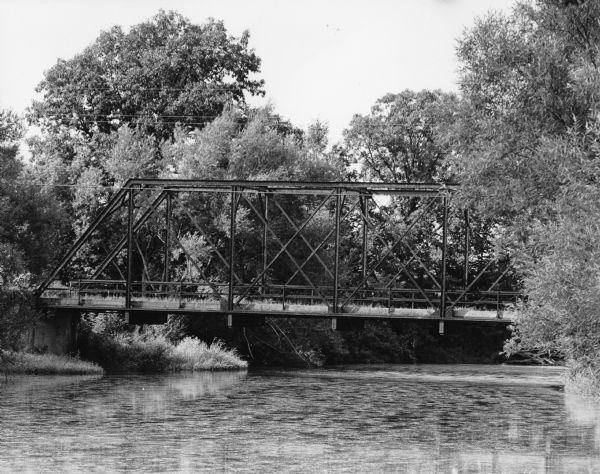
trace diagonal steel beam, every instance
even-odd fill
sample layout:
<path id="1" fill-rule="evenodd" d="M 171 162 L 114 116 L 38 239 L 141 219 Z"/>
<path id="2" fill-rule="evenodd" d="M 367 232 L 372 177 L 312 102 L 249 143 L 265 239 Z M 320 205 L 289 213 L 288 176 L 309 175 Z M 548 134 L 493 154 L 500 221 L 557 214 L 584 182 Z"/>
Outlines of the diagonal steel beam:
<path id="1" fill-rule="evenodd" d="M 64 267 L 70 262 L 73 257 L 81 248 L 86 241 L 96 229 L 104 220 L 109 215 L 123 204 L 123 200 L 128 191 L 128 186 L 130 179 L 124 185 L 107 204 L 100 214 L 94 218 L 88 227 L 72 245 L 56 267 L 38 288 L 36 293 L 40 294 L 44 292 Z"/>
<path id="2" fill-rule="evenodd" d="M 121 280 L 125 281 L 126 279 L 125 275 L 123 273 L 117 264 L 113 260 L 111 263 L 112 265 L 116 270 L 119 274 L 121 278 Z M 108 250 L 106 246 L 102 244 L 101 243 L 102 249 L 105 251 L 103 252 L 108 252 Z"/>
<path id="3" fill-rule="evenodd" d="M 408 271 L 408 268 L 404 272 L 409 279 L 415 285 L 417 290 L 433 305 L 425 292 Z M 406 265 L 416 258 L 420 261 L 422 266 L 433 281 L 438 287 L 440 286 L 436 279 L 430 274 L 428 270 L 415 252 L 412 251 L 412 248 L 408 247 L 411 252 L 413 256 L 411 257 L 409 261 Z M 374 231 L 375 239 L 385 247 L 389 247 L 389 244 L 383 240 L 383 238 Z M 371 227 L 375 228 L 375 225 L 368 220 L 368 216 L 364 214 L 361 207 L 361 213 L 363 213 L 363 218 Z M 402 268 L 404 265 L 402 261 L 394 252 L 393 256 L 394 260 L 399 263 Z M 375 203 L 382 213 L 387 214 L 379 206 Z M 438 226 L 433 232 L 437 232 L 442 226 Z M 399 271 L 397 275 L 402 274 L 402 270 Z M 365 273 L 363 272 L 363 278 Z"/>
<path id="4" fill-rule="evenodd" d="M 456 305 L 465 295 L 470 289 L 479 279 L 491 265 L 491 264 L 497 260 L 493 257 L 484 267 L 479 273 L 451 304 L 448 308 L 448 311 L 451 311 Z"/>
<path id="5" fill-rule="evenodd" d="M 213 242 L 206 231 L 203 230 L 196 220 L 192 215 L 187 208 L 185 208 L 179 199 L 175 198 L 174 200 L 179 207 L 184 211 L 194 226 L 202 235 L 206 240 L 209 245 L 219 258 L 225 265 L 228 271 L 230 269 L 230 265 L 228 261 L 222 254 L 217 247 Z M 234 273 L 234 275 L 240 285 L 242 282 L 238 275 Z"/>
<path id="6" fill-rule="evenodd" d="M 425 291 L 418 283 L 410 273 L 406 267 L 413 261 L 414 257 L 411 257 L 406 263 L 400 262 L 400 269 L 384 287 L 385 288 L 389 289 L 396 279 L 403 273 L 408 277 L 411 282 L 415 287 L 413 289 L 421 293 L 422 295 L 427 301 L 431 306 L 434 306 L 432 302 Z"/>
<path id="7" fill-rule="evenodd" d="M 413 255 L 406 263 L 400 261 L 401 268 L 394 276 L 386 286 L 385 284 L 385 288 L 389 288 L 397 278 L 400 274 L 404 273 L 410 280 L 416 288 L 414 288 L 422 294 L 422 295 L 433 308 L 433 302 L 432 302 L 424 289 L 419 285 L 411 274 L 406 267 L 413 261 L 414 257 Z M 434 230 L 434 233 L 438 231 L 440 226 Z"/>
<path id="8" fill-rule="evenodd" d="M 335 228 L 332 228 L 328 233 L 314 249 L 308 257 L 302 262 L 301 267 L 302 269 L 305 266 L 315 253 L 322 248 L 333 234 L 335 232 Z M 344 221 L 351 213 L 356 207 L 358 202 L 349 209 L 343 217 L 341 217 L 340 222 Z M 297 269 L 292 276 L 286 281 L 285 285 L 288 285 L 298 275 L 299 271 Z M 344 196 L 345 201 L 346 196 Z M 344 205 L 342 202 L 342 207 Z"/>
<path id="9" fill-rule="evenodd" d="M 413 255 L 406 263 L 399 261 L 401 268 L 392 278 L 385 286 L 387 288 L 392 285 L 392 284 L 398 277 L 402 272 L 403 274 L 403 267 L 406 267 L 413 261 L 414 257 Z M 436 233 L 441 227 L 439 224 L 433 231 L 432 233 Z"/>
<path id="10" fill-rule="evenodd" d="M 401 236 L 396 241 L 393 245 L 388 247 L 387 251 L 382 255 L 372 268 L 368 271 L 366 275 L 348 297 L 343 301 L 341 306 L 343 308 L 354 295 L 368 280 L 368 279 L 394 250 L 397 245 L 405 238 L 412 229 L 432 206 L 439 196 L 439 194 L 435 197 L 430 199 L 428 204 L 413 221 Z"/>
<path id="11" fill-rule="evenodd" d="M 437 288 L 441 288 L 441 285 L 435 277 L 429 270 L 422 260 L 410 245 L 403 241 L 399 242 L 407 249 L 408 249 L 418 262 L 432 281 L 436 286 Z M 379 209 L 382 214 L 390 220 L 391 220 L 389 214 L 386 212 L 375 202 L 375 206 Z M 393 257 L 397 260 L 400 260 L 394 253 Z M 380 237 L 378 238 L 382 241 Z"/>
<path id="12" fill-rule="evenodd" d="M 142 214 L 137 221 L 134 222 L 132 229 L 135 234 L 141 227 L 156 211 L 166 196 L 168 191 L 162 191 L 151 204 Z M 109 254 L 105 258 L 90 279 L 97 279 L 111 262 L 123 249 L 127 243 L 127 235 L 119 241 Z"/>
<path id="13" fill-rule="evenodd" d="M 415 289 L 421 293 L 431 306 L 434 306 L 424 289 L 419 285 L 411 274 L 406 267 L 415 259 L 419 257 L 413 253 L 413 255 L 406 263 L 402 262 L 396 254 L 393 254 L 394 259 L 399 263 L 401 268 L 399 272 L 394 276 L 386 286 L 387 287 L 392 284 L 395 279 L 403 272 L 410 280 L 416 288 Z M 375 238 L 385 247 L 389 247 L 389 245 L 374 231 Z M 441 228 L 440 224 L 436 229 L 434 229 L 433 233 L 437 232 Z M 374 228 L 374 224 L 370 223 L 368 224 Z M 363 215 L 363 219 L 367 217 Z M 361 210 L 362 213 L 362 207 Z"/>
<path id="14" fill-rule="evenodd" d="M 488 291 L 492 291 L 492 290 L 501 279 L 507 274 L 511 267 L 507 263 L 507 267 L 506 268 L 501 274 L 492 284 L 487 290 Z"/>
<path id="15" fill-rule="evenodd" d="M 261 214 L 251 202 L 251 201 L 244 196 L 244 199 L 247 203 L 254 211 L 258 217 L 273 235 L 274 239 L 281 247 L 279 251 L 267 266 L 251 283 L 240 297 L 238 303 L 243 299 L 258 282 L 266 272 L 283 253 L 286 253 L 290 259 L 298 269 L 301 274 L 324 302 L 327 304 L 327 300 L 306 274 L 299 266 L 295 259 L 286 248 L 293 242 L 298 235 L 308 224 L 316 214 L 334 194 L 335 190 L 327 195 L 293 235 L 285 244 L 282 243 L 267 221 L 266 222 Z"/>
<path id="16" fill-rule="evenodd" d="M 185 248 L 181 242 L 176 236 L 174 239 L 179 246 L 199 273 L 202 278 L 206 284 L 210 287 L 214 295 L 221 299 L 221 294 L 219 291 L 217 286 L 209 280 L 204 271 L 199 265 L 196 261 L 191 255 Z"/>
<path id="17" fill-rule="evenodd" d="M 300 233 L 299 236 L 303 241 L 311 252 L 311 255 L 315 257 L 319 261 L 323 267 L 326 273 L 332 278 L 335 277 L 331 271 L 315 251 L 310 243 L 302 233 Z M 273 200 L 274 203 L 280 210 L 284 216 L 296 231 L 298 230 L 298 226 L 294 222 L 287 213 L 276 200 Z"/>
<path id="18" fill-rule="evenodd" d="M 311 287 L 327 305 L 327 299 L 318 288 L 300 267 L 298 263 L 291 253 L 286 249 L 297 236 L 298 236 L 314 216 L 322 207 L 330 197 L 328 195 L 317 208 L 301 226 L 285 245 L 281 241 L 268 223 L 263 218 L 254 205 L 245 196 L 244 198 L 248 204 L 254 211 L 267 227 L 270 232 L 272 233 L 275 240 L 281 247 L 280 251 L 273 259 L 267 269 L 272 265 L 283 252 L 285 252 L 295 266 Z M 258 279 L 260 279 L 264 273 L 261 273 L 254 281 L 238 301 L 239 302 L 249 291 Z"/>

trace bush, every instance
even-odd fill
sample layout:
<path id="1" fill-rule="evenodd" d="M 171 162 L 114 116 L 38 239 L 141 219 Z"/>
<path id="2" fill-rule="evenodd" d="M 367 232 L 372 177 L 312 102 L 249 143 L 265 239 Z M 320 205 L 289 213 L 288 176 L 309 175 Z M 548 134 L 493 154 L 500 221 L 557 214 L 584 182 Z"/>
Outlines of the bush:
<path id="1" fill-rule="evenodd" d="M 596 397 L 600 397 L 600 368 L 596 362 L 580 360 L 578 361 L 572 361 L 568 364 L 565 379 L 565 391 L 573 394 L 585 396 Z"/>
<path id="2" fill-rule="evenodd" d="M 247 368 L 247 362 L 240 359 L 235 350 L 230 350 L 225 347 L 222 341 L 216 340 L 211 345 L 192 337 L 186 337 L 170 349 L 169 357 L 171 363 L 170 370 L 213 370 L 222 369 Z"/>
<path id="3" fill-rule="evenodd" d="M 106 316 L 97 317 L 89 316 L 82 321 L 79 338 L 79 350 L 83 358 L 94 362 L 108 370 L 123 372 L 158 372 L 192 370 L 215 370 L 242 369 L 247 367 L 247 362 L 241 359 L 235 351 L 227 349 L 221 341 L 215 341 L 210 345 L 195 338 L 187 337 L 177 342 L 172 342 L 161 332 L 165 330 L 151 327 L 144 333 L 137 331 L 126 331 L 124 326 L 120 326 Z"/>

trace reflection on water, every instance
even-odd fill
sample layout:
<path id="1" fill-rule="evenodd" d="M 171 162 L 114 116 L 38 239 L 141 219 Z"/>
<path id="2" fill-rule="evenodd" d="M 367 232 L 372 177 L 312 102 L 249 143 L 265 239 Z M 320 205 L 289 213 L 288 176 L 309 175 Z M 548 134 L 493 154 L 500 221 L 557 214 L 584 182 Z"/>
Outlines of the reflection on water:
<path id="1" fill-rule="evenodd" d="M 58 472 L 63 471 L 138 471 L 337 472 L 600 472 L 600 405 L 566 395 L 560 389 L 561 371 L 551 368 L 484 366 L 356 366 L 323 370 L 280 371 L 60 378 L 48 377 L 23 377 L 0 383 L 0 471 Z"/>

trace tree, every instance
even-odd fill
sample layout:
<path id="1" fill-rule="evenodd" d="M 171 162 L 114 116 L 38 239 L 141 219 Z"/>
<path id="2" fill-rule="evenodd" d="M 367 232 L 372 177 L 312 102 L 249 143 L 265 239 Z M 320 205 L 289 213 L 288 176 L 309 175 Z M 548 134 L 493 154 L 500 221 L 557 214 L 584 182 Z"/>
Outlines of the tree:
<path id="1" fill-rule="evenodd" d="M 458 54 L 462 62 L 461 85 L 464 99 L 454 135 L 456 153 L 452 163 L 463 186 L 463 198 L 489 217 L 502 223 L 500 233 L 520 269 L 528 299 L 522 310 L 513 339 L 505 346 L 508 352 L 524 350 L 565 356 L 576 372 L 583 369 L 598 380 L 600 355 L 598 305 L 598 285 L 600 270 L 596 262 L 600 254 L 597 245 L 598 199 L 600 195 L 598 103 L 600 30 L 597 20 L 600 10 L 599 2 L 562 2 L 545 0 L 534 3 L 519 3 L 510 15 L 491 14 L 477 22 L 459 42 Z"/>
<path id="2" fill-rule="evenodd" d="M 363 177 L 389 182 L 422 182 L 443 181 L 448 178 L 444 168 L 444 160 L 450 149 L 444 141 L 445 129 L 453 122 L 453 115 L 459 99 L 453 94 L 425 90 L 418 92 L 406 90 L 398 94 L 388 94 L 377 101 L 367 116 L 355 115 L 344 135 L 348 157 L 364 165 Z"/>
<path id="3" fill-rule="evenodd" d="M 181 136 L 204 127 L 227 108 L 243 108 L 246 95 L 262 94 L 263 81 L 254 77 L 259 72 L 260 60 L 248 44 L 249 36 L 246 31 L 239 37 L 229 36 L 222 22 L 211 19 L 203 25 L 195 25 L 178 13 L 160 11 L 155 17 L 131 28 L 127 33 L 117 26 L 100 34 L 96 41 L 82 52 L 69 60 L 59 60 L 46 74 L 38 89 L 44 97 L 32 104 L 28 120 L 41 127 L 42 134 L 29 140 L 34 165 L 32 173 L 38 185 L 49 185 L 70 216 L 75 233 L 79 233 L 120 184 L 130 177 L 157 177 L 166 170 L 162 155 L 163 144 L 172 140 L 179 129 Z"/>
<path id="4" fill-rule="evenodd" d="M 90 136 L 96 132 L 109 133 L 126 124 L 150 134 L 160 141 L 172 137 L 176 124 L 181 124 L 188 129 L 200 128 L 222 112 L 226 104 L 244 104 L 244 94 L 262 94 L 263 81 L 251 76 L 259 71 L 260 60 L 248 45 L 249 35 L 246 31 L 238 38 L 228 35 L 223 23 L 212 19 L 203 25 L 195 25 L 178 13 L 161 11 L 150 20 L 133 27 L 126 34 L 119 25 L 101 33 L 94 43 L 70 60 L 60 59 L 46 74 L 36 90 L 43 94 L 43 99 L 33 103 L 29 119 L 44 130 L 55 134 L 66 128 Z"/>
<path id="5" fill-rule="evenodd" d="M 527 3 L 518 4 L 510 15 L 493 13 L 481 19 L 459 40 L 457 52 L 461 65 L 460 85 L 463 99 L 454 131 L 452 167 L 463 185 L 463 197 L 486 214 L 500 219 L 513 229 L 520 227 L 519 234 L 525 235 L 528 221 L 551 217 L 553 202 L 564 182 L 566 169 L 570 167 L 563 154 L 545 153 L 545 143 L 553 137 L 564 135 L 571 129 L 583 130 L 596 100 L 591 85 L 597 82 L 598 73 L 594 66 L 598 43 L 594 45 L 600 29 L 593 18 L 597 18 L 598 2 L 587 2 L 582 6 L 563 6 L 555 1 L 547 0 L 532 5 Z"/>
<path id="6" fill-rule="evenodd" d="M 27 167 L 21 160 L 19 154 L 19 141 L 22 137 L 23 127 L 19 117 L 10 111 L 0 110 L 0 360 L 4 357 L 3 350 L 7 348 L 15 349 L 18 345 L 24 328 L 31 322 L 35 312 L 33 308 L 32 295 L 33 287 L 43 271 L 55 259 L 55 249 L 54 244 L 62 230 L 62 215 L 61 208 L 49 192 L 33 183 L 28 173 Z"/>
<path id="7" fill-rule="evenodd" d="M 343 155 L 345 159 L 362 165 L 357 177 L 364 180 L 409 183 L 437 182 L 442 183 L 454 181 L 453 170 L 448 164 L 453 150 L 452 133 L 461 101 L 455 94 L 424 90 L 417 92 L 406 90 L 398 94 L 387 94 L 376 102 L 367 116 L 356 115 L 344 135 L 344 146 Z M 369 211 L 371 223 L 379 227 L 377 233 L 380 238 L 368 242 L 374 256 L 381 255 L 404 231 L 428 202 L 420 198 L 396 196 Z M 440 277 L 437 263 L 440 258 L 442 239 L 440 224 L 442 220 L 441 205 L 429 210 L 404 239 L 425 265 L 413 262 L 409 268 L 413 277 L 420 284 L 431 285 L 431 276 L 422 267 L 427 266 L 431 273 Z M 471 228 L 471 255 L 488 257 L 491 248 L 490 229 L 493 223 L 474 219 Z M 449 218 L 449 242 L 456 242 L 460 248 L 464 237 L 464 214 L 462 208 L 452 203 Z M 382 264 L 382 274 L 394 275 L 399 272 L 399 263 L 415 259 L 409 246 L 398 245 L 395 252 L 399 259 Z M 463 270 L 462 255 L 450 251 L 447 270 L 451 280 L 463 284 Z M 415 285 L 402 274 L 394 284 L 410 287 Z M 482 268 L 486 264 L 483 257 L 473 264 L 473 269 Z M 355 230 L 360 229 L 360 223 L 356 223 Z"/>
<path id="8" fill-rule="evenodd" d="M 187 133 L 184 129 L 176 129 L 174 140 L 165 142 L 161 150 L 163 161 L 162 176 L 197 179 L 219 179 L 336 181 L 342 176 L 341 166 L 325 152 L 324 137 L 314 132 L 305 133 L 289 124 L 267 107 L 249 111 L 229 109 L 201 130 Z M 195 248 L 202 264 L 209 265 L 211 257 L 210 246 L 189 220 L 188 212 L 192 214 L 209 235 L 212 241 L 222 252 L 226 252 L 229 230 L 228 214 L 230 205 L 229 196 L 225 194 L 216 195 L 193 194 L 181 197 L 181 205 L 176 206 L 174 212 L 178 238 L 184 239 Z M 261 247 L 262 223 L 247 204 L 243 201 L 239 204 L 236 237 L 238 249 L 240 274 L 247 275 L 258 271 L 261 256 L 257 253 Z M 299 219 L 304 215 L 308 216 L 313 208 L 314 203 L 309 196 L 281 197 L 279 202 L 289 215 Z M 294 231 L 282 216 L 277 217 L 278 211 L 273 208 L 270 223 L 277 231 L 280 238 L 291 237 Z M 331 224 L 324 220 L 320 228 L 317 218 L 304 230 L 307 236 L 312 232 L 321 235 L 322 228 Z M 179 272 L 184 272 L 191 268 L 182 253 L 178 251 L 176 259 L 180 264 Z M 307 250 L 302 243 L 294 242 L 289 251 L 299 256 Z M 274 272 L 290 273 L 290 266 L 282 261 L 272 267 Z M 216 278 L 227 279 L 225 274 L 219 274 L 223 269 L 214 264 L 211 270 Z M 159 254 L 150 247 L 146 259 L 149 263 Z M 309 266 L 306 271 L 318 274 L 319 269 Z M 322 129 L 322 124 L 311 127 Z M 319 152 L 315 143 L 316 139 L 319 143 Z M 158 268 L 162 262 L 156 261 Z"/>
<path id="9" fill-rule="evenodd" d="M 62 215 L 60 207 L 47 190 L 39 188 L 30 178 L 27 169 L 21 161 L 18 153 L 19 147 L 19 140 L 22 136 L 23 128 L 19 118 L 9 111 L 0 110 L 0 286 L 5 288 L 15 286 L 25 287 L 54 259 L 54 250 L 50 244 L 61 233 Z"/>

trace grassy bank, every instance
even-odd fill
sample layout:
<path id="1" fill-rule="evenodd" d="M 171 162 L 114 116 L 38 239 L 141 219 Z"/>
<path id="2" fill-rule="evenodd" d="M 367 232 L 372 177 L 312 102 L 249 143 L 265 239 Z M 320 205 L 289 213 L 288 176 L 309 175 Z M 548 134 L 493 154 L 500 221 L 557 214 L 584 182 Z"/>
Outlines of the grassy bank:
<path id="1" fill-rule="evenodd" d="M 102 368 L 96 364 L 73 357 L 50 354 L 38 354 L 14 352 L 4 352 L 0 360 L 0 373 L 9 374 L 27 374 L 50 375 L 89 375 L 101 374 L 104 372 Z"/>
<path id="2" fill-rule="evenodd" d="M 87 340 L 84 355 L 85 360 L 69 356 L 62 356 L 51 354 L 39 354 L 16 352 L 4 352 L 0 358 L 0 373 L 9 374 L 68 375 L 103 374 L 105 369 L 122 372 L 164 372 L 214 370 L 237 370 L 247 368 L 247 362 L 241 359 L 234 350 L 229 350 L 219 341 L 208 344 L 195 338 L 187 337 L 177 343 L 172 343 L 162 336 L 148 335 L 143 337 L 132 335 L 122 335 L 112 338 L 94 334 L 93 341 Z"/>

